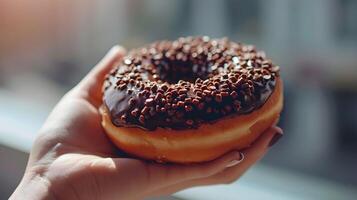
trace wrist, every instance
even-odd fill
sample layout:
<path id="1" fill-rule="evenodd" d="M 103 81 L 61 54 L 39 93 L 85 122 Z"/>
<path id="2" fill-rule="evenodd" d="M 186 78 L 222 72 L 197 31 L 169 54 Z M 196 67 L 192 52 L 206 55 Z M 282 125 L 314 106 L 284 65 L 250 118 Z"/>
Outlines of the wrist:
<path id="1" fill-rule="evenodd" d="M 10 200 L 26 199 L 33 200 L 54 200 L 56 199 L 54 194 L 52 191 L 52 185 L 48 179 L 43 177 L 39 175 L 34 175 L 36 176 L 29 177 L 25 175 L 23 179 L 12 195 L 11 194 Z"/>

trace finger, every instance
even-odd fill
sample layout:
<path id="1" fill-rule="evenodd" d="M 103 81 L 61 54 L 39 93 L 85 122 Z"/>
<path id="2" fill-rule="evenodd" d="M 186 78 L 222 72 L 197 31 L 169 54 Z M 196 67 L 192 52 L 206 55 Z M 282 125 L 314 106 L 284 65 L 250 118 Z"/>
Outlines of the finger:
<path id="1" fill-rule="evenodd" d="M 233 182 L 240 177 L 251 167 L 263 157 L 268 151 L 270 145 L 276 138 L 280 138 L 283 134 L 282 130 L 278 127 L 274 126 L 266 130 L 251 146 L 243 151 L 243 153 L 245 157 L 244 161 L 240 163 L 240 165 L 236 167 L 233 167 L 224 171 L 219 177 L 213 177 L 214 181 L 218 181 L 219 183 L 223 183 L 227 184 Z"/>
<path id="2" fill-rule="evenodd" d="M 103 80 L 104 80 L 105 75 L 116 65 L 125 54 L 126 50 L 122 47 L 118 45 L 112 47 L 108 52 L 102 59 L 87 75 L 80 83 L 89 88 L 98 85 L 97 82 Z"/>
<path id="3" fill-rule="evenodd" d="M 100 62 L 88 73 L 78 85 L 77 87 L 80 93 L 90 100 L 93 100 L 97 105 L 100 101 L 101 103 L 101 98 L 102 94 L 101 93 L 105 77 L 110 71 L 112 69 L 113 69 L 124 56 L 126 51 L 123 47 L 117 45 L 117 46 L 112 47 Z"/>
<path id="4" fill-rule="evenodd" d="M 221 171 L 228 166 L 232 166 L 232 163 L 237 163 L 241 158 L 239 152 L 234 151 L 216 160 L 200 164 L 184 165 L 168 165 L 148 163 L 140 160 L 121 158 L 100 158 L 91 160 L 90 170 L 97 175 L 99 185 L 106 190 L 105 194 L 115 194 L 118 186 L 122 186 L 124 188 L 130 193 L 134 190 L 133 195 L 139 191 L 142 193 L 149 193 L 154 190 L 186 180 L 210 176 Z"/>
<path id="5" fill-rule="evenodd" d="M 231 167 L 226 169 L 220 173 L 215 174 L 212 176 L 190 180 L 176 184 L 161 188 L 152 192 L 151 195 L 155 196 L 158 195 L 166 195 L 174 193 L 179 191 L 185 189 L 196 186 L 200 186 L 218 184 L 228 184 L 234 181 L 244 174 L 250 167 L 265 155 L 268 149 L 269 145 L 273 139 L 275 135 L 282 135 L 282 130 L 277 127 L 272 127 L 262 134 L 262 136 L 249 148 L 244 151 L 243 150 L 245 159 L 238 165 Z"/>
<path id="6" fill-rule="evenodd" d="M 282 129 L 276 126 L 273 126 L 265 131 L 251 146 L 243 151 L 246 157 L 245 161 L 241 164 L 248 167 L 253 164 L 259 160 L 265 155 L 269 148 L 269 146 L 273 139 L 278 138 L 280 138 L 283 134 L 283 133 Z"/>
<path id="7" fill-rule="evenodd" d="M 147 168 L 147 172 L 150 176 L 149 184 L 156 187 L 152 189 L 160 188 L 189 180 L 202 178 L 211 176 L 218 173 L 222 171 L 226 168 L 238 164 L 241 160 L 241 155 L 238 151 L 233 151 L 215 160 L 203 163 L 198 164 L 184 165 L 172 165 L 150 164 Z"/>
<path id="8" fill-rule="evenodd" d="M 278 127 L 272 127 L 267 130 L 248 148 L 243 151 L 245 158 L 239 165 L 225 170 L 225 171 L 215 177 L 214 178 L 213 176 L 211 181 L 221 183 L 226 183 L 226 184 L 230 183 L 234 181 L 240 177 L 251 167 L 265 155 L 268 151 L 270 145 L 277 137 L 281 137 L 283 133 L 282 131 L 283 130 Z"/>

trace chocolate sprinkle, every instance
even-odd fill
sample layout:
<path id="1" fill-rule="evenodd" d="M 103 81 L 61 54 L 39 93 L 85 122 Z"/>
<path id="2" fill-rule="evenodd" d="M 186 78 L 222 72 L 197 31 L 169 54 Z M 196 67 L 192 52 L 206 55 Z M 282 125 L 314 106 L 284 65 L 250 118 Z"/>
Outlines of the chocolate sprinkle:
<path id="1" fill-rule="evenodd" d="M 105 81 L 104 102 L 111 114 L 112 120 L 116 126 L 139 127 L 148 130 L 154 130 L 158 127 L 176 129 L 189 129 L 198 127 L 203 123 L 212 123 L 225 117 L 250 113 L 263 105 L 272 93 L 275 87 L 275 81 L 279 74 L 280 69 L 267 58 L 264 52 L 256 50 L 254 46 L 232 42 L 226 39 L 210 39 L 205 35 L 204 37 L 187 37 L 172 41 L 159 41 L 142 48 L 132 50 L 115 69 L 110 72 Z"/>

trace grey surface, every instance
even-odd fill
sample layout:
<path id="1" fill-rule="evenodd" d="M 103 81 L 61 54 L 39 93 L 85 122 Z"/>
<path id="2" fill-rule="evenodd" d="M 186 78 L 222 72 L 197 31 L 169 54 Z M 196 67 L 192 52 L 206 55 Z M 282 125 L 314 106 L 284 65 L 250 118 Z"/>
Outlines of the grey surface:
<path id="1" fill-rule="evenodd" d="M 5 146 L 0 145 L 0 195 L 0 199 L 7 199 L 12 193 L 13 192 L 20 181 L 25 169 L 28 157 L 28 154 L 20 151 L 9 148 Z"/>
<path id="2" fill-rule="evenodd" d="M 241 199 L 258 200 L 264 199 L 265 200 L 356 200 L 357 194 L 357 188 L 352 185 L 342 184 L 326 179 L 319 178 L 294 171 L 261 164 L 258 164 L 253 167 L 243 176 L 237 181 L 229 185 L 221 185 L 192 188 L 175 194 L 173 195 L 180 198 L 194 200 L 214 200 L 218 199 L 231 200 Z"/>

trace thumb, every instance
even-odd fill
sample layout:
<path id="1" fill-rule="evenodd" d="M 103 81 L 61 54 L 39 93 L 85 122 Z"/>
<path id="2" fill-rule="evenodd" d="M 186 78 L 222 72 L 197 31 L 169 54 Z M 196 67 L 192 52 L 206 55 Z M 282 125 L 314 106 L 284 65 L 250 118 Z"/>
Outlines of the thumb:
<path id="1" fill-rule="evenodd" d="M 117 46 L 112 47 L 100 62 L 87 74 L 77 86 L 76 88 L 79 89 L 80 93 L 85 95 L 85 96 L 88 100 L 92 100 L 96 106 L 100 104 L 101 100 L 101 92 L 106 74 L 108 74 L 118 63 L 125 55 L 126 51 L 123 47 L 117 45 Z"/>

